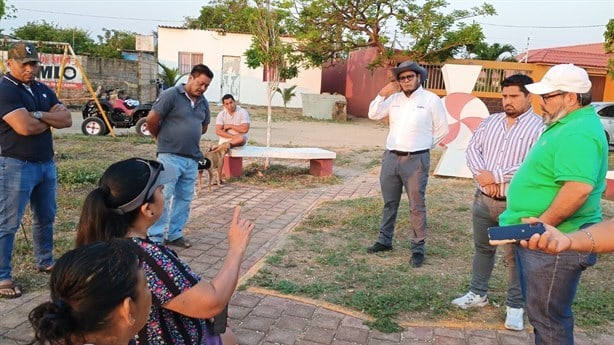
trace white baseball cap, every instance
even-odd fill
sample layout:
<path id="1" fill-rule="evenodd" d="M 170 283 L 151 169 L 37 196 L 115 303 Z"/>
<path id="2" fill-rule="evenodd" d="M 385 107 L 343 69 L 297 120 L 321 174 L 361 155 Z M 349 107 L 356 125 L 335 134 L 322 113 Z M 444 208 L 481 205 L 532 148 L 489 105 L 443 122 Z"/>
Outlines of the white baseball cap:
<path id="1" fill-rule="evenodd" d="M 567 92 L 578 93 L 586 93 L 590 91 L 592 84 L 587 73 L 584 69 L 571 64 L 560 64 L 552 67 L 548 70 L 540 82 L 529 84 L 524 87 L 531 93 L 541 95 L 550 93 L 558 90 Z"/>

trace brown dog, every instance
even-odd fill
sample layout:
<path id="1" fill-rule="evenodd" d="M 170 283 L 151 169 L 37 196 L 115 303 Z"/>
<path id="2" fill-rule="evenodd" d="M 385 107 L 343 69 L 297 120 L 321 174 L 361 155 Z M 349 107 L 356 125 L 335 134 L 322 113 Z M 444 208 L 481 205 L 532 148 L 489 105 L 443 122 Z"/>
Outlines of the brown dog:
<path id="1" fill-rule="evenodd" d="M 211 162 L 210 166 L 206 169 L 199 169 L 198 173 L 197 188 L 197 193 L 200 193 L 202 185 L 202 180 L 203 170 L 207 170 L 209 177 L 208 189 L 211 191 L 212 181 L 213 175 L 213 171 L 217 172 L 216 180 L 218 186 L 221 186 L 222 171 L 224 162 L 224 157 L 230 149 L 230 142 L 226 142 L 219 145 L 214 150 L 205 152 L 204 154 L 207 159 Z"/>

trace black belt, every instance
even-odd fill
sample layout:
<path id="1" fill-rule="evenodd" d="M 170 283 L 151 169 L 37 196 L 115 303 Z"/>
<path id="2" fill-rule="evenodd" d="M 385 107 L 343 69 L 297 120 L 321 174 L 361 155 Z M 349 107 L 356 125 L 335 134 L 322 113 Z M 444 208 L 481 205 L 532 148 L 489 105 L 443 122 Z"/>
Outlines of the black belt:
<path id="1" fill-rule="evenodd" d="M 429 152 L 431 150 L 427 149 L 423 149 L 425 150 L 421 150 L 410 152 L 401 151 L 393 150 L 389 150 L 389 152 L 394 154 L 398 156 L 402 156 L 415 155 Z"/>
<path id="2" fill-rule="evenodd" d="M 488 195 L 482 191 L 480 190 L 481 193 L 485 196 L 494 200 L 499 201 L 506 201 L 506 196 L 500 197 L 493 197 Z"/>

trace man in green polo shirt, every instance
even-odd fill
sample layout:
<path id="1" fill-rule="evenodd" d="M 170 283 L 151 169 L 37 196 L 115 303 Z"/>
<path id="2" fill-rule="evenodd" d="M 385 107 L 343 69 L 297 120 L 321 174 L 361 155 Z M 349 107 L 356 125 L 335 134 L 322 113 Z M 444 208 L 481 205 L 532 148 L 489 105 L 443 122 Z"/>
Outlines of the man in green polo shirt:
<path id="1" fill-rule="evenodd" d="M 541 95 L 541 110 L 547 127 L 528 155 L 511 182 L 508 192 L 507 208 L 500 216 L 500 225 L 520 224 L 524 218 L 537 217 L 540 221 L 555 226 L 563 232 L 572 232 L 603 220 L 600 202 L 605 186 L 605 176 L 607 171 L 608 149 L 603 127 L 591 104 L 591 83 L 585 70 L 571 64 L 554 65 L 538 83 L 526 85 L 530 93 Z M 582 271 L 596 262 L 595 253 L 568 252 L 552 255 L 517 246 L 518 267 L 529 320 L 534 327 L 536 344 L 568 345 L 574 342 L 573 335 L 574 321 L 571 307 Z"/>

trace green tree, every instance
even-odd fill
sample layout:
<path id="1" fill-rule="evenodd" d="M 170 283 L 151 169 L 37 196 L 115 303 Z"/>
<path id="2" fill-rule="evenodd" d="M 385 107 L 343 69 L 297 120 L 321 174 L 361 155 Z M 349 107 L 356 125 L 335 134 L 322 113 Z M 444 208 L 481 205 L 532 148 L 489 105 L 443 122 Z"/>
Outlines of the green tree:
<path id="1" fill-rule="evenodd" d="M 14 14 L 16 10 L 14 6 L 6 4 L 4 0 L 0 0 L 0 20 L 10 18 L 15 18 Z M 0 28 L 0 33 L 2 33 L 4 29 Z"/>
<path id="2" fill-rule="evenodd" d="M 76 55 L 81 55 L 86 54 L 97 57 L 114 58 L 121 58 L 120 50 L 124 49 L 129 50 L 134 50 L 136 44 L 135 33 L 126 31 L 103 29 L 104 33 L 97 36 L 99 42 L 95 42 L 90 36 L 89 32 L 85 30 L 76 28 L 62 28 L 54 23 L 49 23 L 43 20 L 31 22 L 14 30 L 14 35 L 20 39 L 27 40 L 54 42 L 70 43 Z M 55 53 L 63 53 L 63 49 L 50 46 L 43 46 L 40 51 Z"/>
<path id="3" fill-rule="evenodd" d="M 293 85 L 292 87 L 286 88 L 280 89 L 282 88 L 277 87 L 275 91 L 277 93 L 282 97 L 283 105 L 284 103 L 284 114 L 288 113 L 287 112 L 287 105 L 292 99 L 292 98 L 296 96 L 296 94 L 294 91 L 297 86 L 298 85 Z"/>
<path id="4" fill-rule="evenodd" d="M 246 62 L 249 68 L 255 68 L 263 67 L 265 71 L 267 82 L 267 126 L 266 145 L 270 147 L 270 141 L 272 117 L 272 111 L 271 104 L 273 95 L 279 84 L 280 79 L 289 79 L 298 75 L 298 66 L 302 58 L 294 53 L 295 49 L 290 42 L 282 40 L 283 22 L 288 12 L 283 8 L 272 9 L 270 0 L 255 0 L 255 15 L 250 22 L 250 31 L 253 35 L 251 47 L 246 51 Z M 265 168 L 268 168 L 268 159 L 265 160 Z"/>
<path id="5" fill-rule="evenodd" d="M 133 32 L 110 29 L 103 28 L 103 35 L 98 35 L 98 44 L 94 46 L 91 52 L 93 56 L 109 58 L 121 58 L 121 50 L 134 50 L 136 47 L 136 34 Z"/>
<path id="6" fill-rule="evenodd" d="M 56 24 L 44 21 L 39 21 L 29 22 L 22 26 L 15 29 L 13 35 L 20 39 L 27 40 L 54 42 L 70 43 L 76 54 L 89 53 L 95 45 L 94 40 L 89 37 L 89 32 L 85 30 L 76 28 L 61 28 Z M 52 53 L 63 53 L 63 48 L 46 46 L 41 48 L 42 51 Z"/>
<path id="7" fill-rule="evenodd" d="M 410 59 L 418 61 L 441 62 L 453 57 L 458 53 L 469 46 L 483 41 L 484 37 L 480 24 L 475 23 L 468 24 L 463 21 L 480 16 L 496 15 L 496 11 L 492 5 L 484 4 L 467 9 L 445 11 L 450 4 L 444 0 L 426 0 L 423 5 L 419 5 L 413 0 L 402 0 L 403 6 L 397 15 L 396 20 L 400 23 L 399 27 L 403 33 L 412 37 L 415 41 L 405 52 Z"/>
<path id="8" fill-rule="evenodd" d="M 163 72 L 159 73 L 159 77 L 162 81 L 162 82 L 166 87 L 170 87 L 175 85 L 183 75 L 179 73 L 179 68 L 173 68 L 169 67 L 162 63 L 158 62 L 158 64 L 161 68 Z"/>
<path id="9" fill-rule="evenodd" d="M 313 65 L 320 65 L 324 62 L 346 57 L 350 51 L 363 47 L 375 47 L 381 54 L 371 65 L 393 64 L 392 58 L 396 54 L 388 47 L 398 32 L 408 36 L 414 41 L 407 47 L 403 47 L 403 53 L 409 59 L 420 61 L 441 61 L 449 58 L 467 46 L 482 41 L 484 37 L 480 26 L 475 23 L 467 24 L 463 21 L 476 17 L 497 14 L 491 5 L 486 4 L 466 10 L 446 10 L 449 4 L 444 0 L 427 0 L 419 3 L 415 0 L 365 0 L 361 1 L 345 0 L 332 1 L 324 0 L 300 0 L 297 13 L 297 29 L 296 36 L 300 42 L 299 48 Z M 295 1 L 286 0 L 287 4 Z"/>
<path id="10" fill-rule="evenodd" d="M 474 58 L 482 60 L 499 61 L 515 61 L 514 55 L 517 53 L 515 47 L 509 44 L 504 44 L 494 43 L 490 45 L 484 42 L 479 42 L 481 43 L 476 44 L 469 48 L 469 51 L 474 54 Z"/>
<path id="11" fill-rule="evenodd" d="M 614 52 L 614 19 L 610 19 L 606 27 L 606 31 L 604 33 L 604 37 L 605 41 L 604 46 L 606 53 L 610 53 Z M 612 78 L 614 78 L 614 58 L 610 58 L 608 61 L 608 67 L 607 65 L 608 75 Z"/>
<path id="12" fill-rule="evenodd" d="M 250 33 L 251 27 L 250 22 L 254 16 L 256 9 L 249 5 L 249 1 L 245 0 L 216 0 L 210 2 L 211 4 L 207 6 L 203 6 L 200 11 L 200 15 L 196 18 L 186 17 L 185 24 L 187 28 L 204 30 L 211 29 L 219 29 L 226 32 L 245 33 Z"/>

